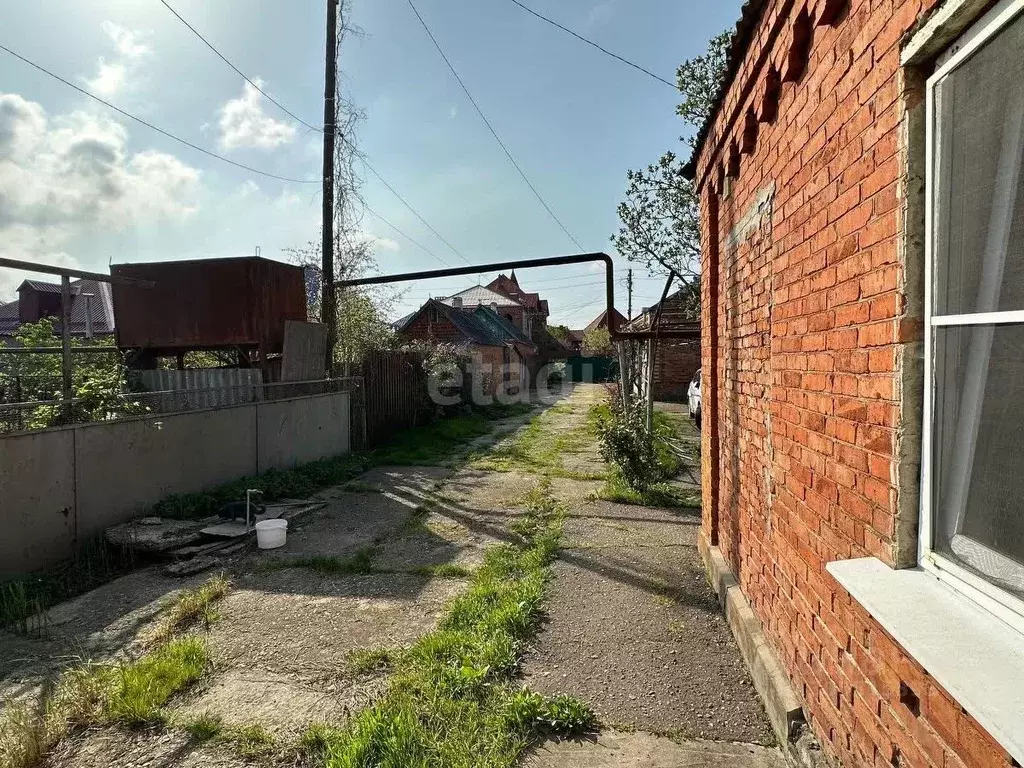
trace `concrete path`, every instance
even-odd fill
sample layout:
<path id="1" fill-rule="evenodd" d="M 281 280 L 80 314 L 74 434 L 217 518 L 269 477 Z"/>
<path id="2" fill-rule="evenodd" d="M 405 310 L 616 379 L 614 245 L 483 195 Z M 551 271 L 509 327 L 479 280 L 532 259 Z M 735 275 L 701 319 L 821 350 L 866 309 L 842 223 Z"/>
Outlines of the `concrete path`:
<path id="1" fill-rule="evenodd" d="M 525 763 L 525 768 L 785 768 L 785 762 L 776 750 L 751 745 L 693 741 L 679 742 L 643 733 L 623 733 L 611 731 L 603 733 L 591 741 L 565 741 L 549 742 L 535 752 Z"/>
<path id="2" fill-rule="evenodd" d="M 570 508 L 563 549 L 556 564 L 547 622 L 524 666 L 525 683 L 544 694 L 571 693 L 590 703 L 608 730 L 592 742 L 548 743 L 535 750 L 525 764 L 533 768 L 599 768 L 605 766 L 746 766 L 764 768 L 783 764 L 773 744 L 772 730 L 715 596 L 707 582 L 695 542 L 701 521 L 698 511 L 633 506 L 583 498 L 571 493 L 564 497 Z M 574 422 L 603 394 L 596 388 L 581 388 L 557 412 Z M 699 466 L 683 472 L 685 485 L 699 489 Z M 693 428 L 681 422 L 681 441 L 692 443 L 699 437 Z"/>

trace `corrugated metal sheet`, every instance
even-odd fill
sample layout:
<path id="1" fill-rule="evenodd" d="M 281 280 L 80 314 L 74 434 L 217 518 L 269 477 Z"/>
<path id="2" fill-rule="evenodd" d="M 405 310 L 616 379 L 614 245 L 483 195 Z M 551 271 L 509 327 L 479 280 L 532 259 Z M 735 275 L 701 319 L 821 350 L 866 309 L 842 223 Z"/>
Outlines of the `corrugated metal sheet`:
<path id="1" fill-rule="evenodd" d="M 280 352 L 283 346 L 284 325 L 287 320 L 305 321 L 307 316 L 305 279 L 302 268 L 256 257 L 113 265 L 112 274 L 152 280 L 156 286 L 148 289 L 116 285 L 113 290 L 118 346 L 128 349 L 149 349 L 161 354 L 174 354 L 180 351 L 236 347 L 261 348 L 266 352 Z"/>
<path id="2" fill-rule="evenodd" d="M 205 369 L 183 370 L 159 369 L 133 372 L 138 382 L 148 392 L 131 395 L 153 412 L 164 413 L 249 403 L 256 401 L 261 396 L 263 379 L 260 369 Z"/>

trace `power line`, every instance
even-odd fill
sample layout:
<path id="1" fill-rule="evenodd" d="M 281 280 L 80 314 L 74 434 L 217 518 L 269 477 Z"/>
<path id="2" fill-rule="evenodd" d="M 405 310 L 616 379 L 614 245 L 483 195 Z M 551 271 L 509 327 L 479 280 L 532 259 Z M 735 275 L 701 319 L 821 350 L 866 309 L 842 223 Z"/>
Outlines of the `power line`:
<path id="1" fill-rule="evenodd" d="M 226 64 L 262 95 L 285 113 L 311 130 L 323 133 L 323 128 L 310 124 L 289 110 L 263 90 L 259 85 L 247 76 L 227 58 L 194 27 L 186 20 L 165 0 L 159 1 L 183 24 Z"/>
<path id="2" fill-rule="evenodd" d="M 411 212 L 442 242 L 454 253 L 466 263 L 472 265 L 472 263 L 460 252 L 414 209 L 408 201 L 389 183 L 364 159 L 363 162 L 371 173 L 400 200 L 407 209 Z"/>
<path id="3" fill-rule="evenodd" d="M 438 51 L 473 106 L 507 157 L 550 216 L 581 252 L 585 250 L 582 246 L 558 218 L 525 173 L 499 136 L 446 55 L 418 10 L 412 0 L 407 1 L 433 44 Z"/>
<path id="4" fill-rule="evenodd" d="M 261 170 L 229 159 L 181 138 L 138 117 L 112 104 L 15 52 L 5 46 L 0 45 L 0 49 L 28 65 L 95 101 L 120 114 L 170 139 L 201 153 L 241 169 L 263 176 L 290 183 L 309 184 L 323 184 L 322 179 L 298 179 L 282 176 Z"/>
<path id="5" fill-rule="evenodd" d="M 627 65 L 678 91 L 677 85 L 667 80 L 639 65 L 619 55 L 584 37 L 572 30 L 530 8 L 517 0 L 511 0 L 514 4 L 536 17 L 556 27 L 609 56 Z"/>
<path id="6" fill-rule="evenodd" d="M 408 240 L 438 261 L 443 265 L 447 267 L 453 266 L 428 248 L 407 234 L 380 214 L 368 206 L 364 206 L 366 210 L 393 230 Z"/>

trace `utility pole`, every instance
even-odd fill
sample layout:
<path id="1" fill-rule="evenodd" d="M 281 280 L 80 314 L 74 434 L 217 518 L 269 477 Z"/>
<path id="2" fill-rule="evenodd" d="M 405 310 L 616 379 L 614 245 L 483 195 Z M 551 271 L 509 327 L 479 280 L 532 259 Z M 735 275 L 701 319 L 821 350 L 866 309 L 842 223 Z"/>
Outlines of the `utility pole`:
<path id="1" fill-rule="evenodd" d="M 334 264 L 334 168 L 336 117 L 337 43 L 337 24 L 338 0 L 327 0 L 324 107 L 323 148 L 322 240 L 321 321 L 327 325 L 326 376 L 333 376 L 336 339 L 336 310 Z"/>
<path id="2" fill-rule="evenodd" d="M 630 268 L 627 275 L 627 282 L 628 300 L 627 319 L 631 321 L 632 319 L 633 277 L 633 270 Z"/>

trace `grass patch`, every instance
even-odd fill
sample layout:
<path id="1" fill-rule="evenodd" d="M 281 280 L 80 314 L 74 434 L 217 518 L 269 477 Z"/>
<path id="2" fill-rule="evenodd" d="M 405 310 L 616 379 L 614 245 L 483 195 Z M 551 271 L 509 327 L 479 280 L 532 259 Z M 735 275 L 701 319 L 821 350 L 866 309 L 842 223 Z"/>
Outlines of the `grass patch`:
<path id="1" fill-rule="evenodd" d="M 701 496 L 667 482 L 657 483 L 642 491 L 635 490 L 628 485 L 620 473 L 614 472 L 605 482 L 604 486 L 595 494 L 597 498 L 614 502 L 631 505 L 670 508 L 682 508 L 701 509 Z"/>
<path id="2" fill-rule="evenodd" d="M 194 742 L 204 742 L 219 736 L 223 728 L 222 718 L 218 715 L 207 713 L 190 721 L 184 725 L 186 731 Z"/>
<path id="3" fill-rule="evenodd" d="M 360 649 L 352 651 L 348 656 L 346 663 L 346 673 L 352 676 L 359 677 L 368 675 L 391 668 L 401 654 L 392 649 L 380 647 L 382 648 Z"/>
<path id="4" fill-rule="evenodd" d="M 572 471 L 565 468 L 562 459 L 565 454 L 577 453 L 592 445 L 597 435 L 595 421 L 588 418 L 585 422 L 570 429 L 563 429 L 564 423 L 563 416 L 574 413 L 573 406 L 566 404 L 561 404 L 548 409 L 531 421 L 511 439 L 491 449 L 487 454 L 474 458 L 473 467 L 492 471 L 507 472 L 517 471 L 552 477 L 563 477 L 580 480 L 604 479 L 605 472 L 584 472 Z"/>
<path id="5" fill-rule="evenodd" d="M 437 630 L 422 637 L 396 662 L 389 688 L 384 697 L 340 729 L 319 726 L 305 735 L 303 745 L 318 764 L 330 768 L 354 768 L 371 765 L 381 768 L 424 768 L 441 765 L 452 768 L 513 766 L 532 738 L 549 731 L 572 733 L 594 725 L 594 716 L 586 705 L 567 697 L 548 699 L 512 685 L 526 643 L 536 632 L 550 574 L 549 566 L 558 551 L 564 509 L 550 497 L 546 481 L 531 497 L 524 518 L 530 521 L 523 529 L 524 537 L 520 545 L 504 544 L 489 548 L 482 566 L 473 575 L 469 589 L 451 603 Z"/>
<path id="6" fill-rule="evenodd" d="M 233 747 L 240 757 L 251 760 L 269 756 L 274 752 L 276 745 L 276 738 L 260 724 L 255 724 L 247 726 L 227 728 L 222 731 L 217 740 Z"/>
<path id="7" fill-rule="evenodd" d="M 104 704 L 105 720 L 129 725 L 139 725 L 162 722 L 161 708 L 173 694 L 198 679 L 206 669 L 209 659 L 207 644 L 203 638 L 192 636 L 171 641 L 157 650 L 133 663 L 115 667 L 111 690 Z"/>
<path id="8" fill-rule="evenodd" d="M 230 588 L 230 581 L 223 575 L 212 576 L 206 583 L 195 589 L 183 590 L 167 610 L 167 614 L 156 636 L 157 642 L 164 642 L 177 633 L 188 629 L 201 622 L 208 628 L 219 616 L 213 606 L 227 594 Z"/>
<path id="9" fill-rule="evenodd" d="M 374 548 L 364 548 L 347 557 L 325 556 L 309 556 L 277 559 L 267 562 L 264 567 L 271 570 L 280 570 L 288 568 L 304 568 L 320 573 L 333 575 L 354 574 L 366 574 L 374 572 L 372 563 L 374 555 Z"/>
<path id="10" fill-rule="evenodd" d="M 136 726 L 164 722 L 162 707 L 170 697 L 198 679 L 209 665 L 208 647 L 202 638 L 190 636 L 171 641 L 134 661 L 114 665 L 82 664 L 66 670 L 39 706 L 8 705 L 0 715 L 0 764 L 7 768 L 31 768 L 65 737 L 77 729 L 108 723 Z"/>
<path id="11" fill-rule="evenodd" d="M 414 573 L 428 577 L 445 578 L 465 578 L 471 576 L 472 571 L 464 566 L 448 563 L 445 564 L 422 566 L 415 569 Z"/>

